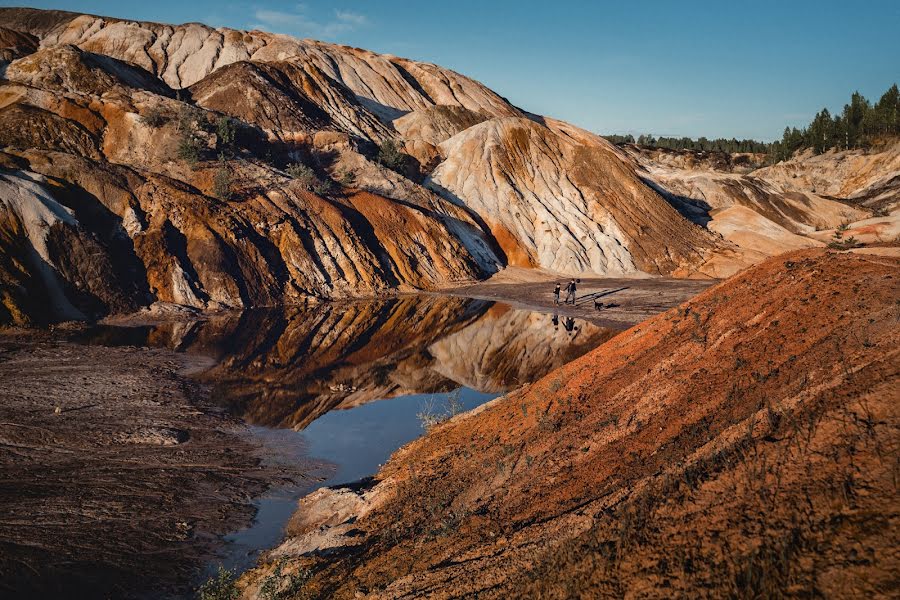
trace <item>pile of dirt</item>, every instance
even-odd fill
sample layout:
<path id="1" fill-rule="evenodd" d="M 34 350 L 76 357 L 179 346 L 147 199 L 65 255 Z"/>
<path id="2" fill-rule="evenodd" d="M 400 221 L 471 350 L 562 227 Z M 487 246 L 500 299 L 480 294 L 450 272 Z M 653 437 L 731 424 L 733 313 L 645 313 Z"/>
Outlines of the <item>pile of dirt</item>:
<path id="1" fill-rule="evenodd" d="M 796 251 L 753 267 L 684 304 L 634 327 L 534 384 L 451 421 L 395 453 L 369 489 L 353 489 L 353 503 L 339 502 L 346 489 L 311 501 L 320 509 L 330 502 L 336 509 L 317 516 L 323 528 L 298 517 L 301 524 L 265 564 L 244 578 L 251 598 L 277 558 L 282 561 L 282 576 L 310 567 L 306 592 L 332 598 L 480 597 L 775 597 L 779 596 L 886 597 L 896 592 L 900 569 L 897 478 L 900 431 L 900 313 L 897 257 L 815 250 Z M 330 551 L 317 554 L 317 539 Z"/>

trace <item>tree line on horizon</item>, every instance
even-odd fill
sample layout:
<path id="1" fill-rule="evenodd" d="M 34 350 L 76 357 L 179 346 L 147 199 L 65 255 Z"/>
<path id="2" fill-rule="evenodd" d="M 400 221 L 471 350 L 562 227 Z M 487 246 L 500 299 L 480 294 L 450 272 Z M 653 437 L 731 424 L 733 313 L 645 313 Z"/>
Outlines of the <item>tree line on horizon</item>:
<path id="1" fill-rule="evenodd" d="M 636 144 L 641 146 L 674 150 L 715 151 L 734 153 L 766 153 L 768 162 L 774 163 L 789 159 L 796 152 L 811 148 L 817 155 L 833 148 L 839 150 L 868 147 L 881 138 L 900 136 L 900 90 L 895 83 L 873 104 L 857 91 L 852 94 L 849 103 L 844 106 L 841 113 L 832 115 L 826 107 L 818 112 L 808 126 L 802 128 L 786 127 L 781 140 L 773 142 L 763 142 L 751 139 L 717 138 L 712 140 L 702 137 L 695 140 L 689 137 L 673 137 L 641 135 L 636 139 L 631 135 L 606 135 L 602 137 L 615 144 Z"/>
<path id="2" fill-rule="evenodd" d="M 767 153 L 771 144 L 750 139 L 718 138 L 711 140 L 705 137 L 694 139 L 687 137 L 655 137 L 651 135 L 641 135 L 636 139 L 631 135 L 605 135 L 604 138 L 615 144 L 629 143 L 647 147 L 659 148 L 673 150 L 716 151 L 732 153 L 741 152 Z"/>

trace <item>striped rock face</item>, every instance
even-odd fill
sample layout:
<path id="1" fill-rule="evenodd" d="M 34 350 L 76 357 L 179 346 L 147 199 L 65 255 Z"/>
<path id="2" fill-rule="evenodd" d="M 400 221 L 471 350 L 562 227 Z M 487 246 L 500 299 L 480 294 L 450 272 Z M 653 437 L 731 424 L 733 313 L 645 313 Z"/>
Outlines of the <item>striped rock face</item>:
<path id="1" fill-rule="evenodd" d="M 46 232 L 35 235 L 26 215 L 40 213 L 35 186 L 69 212 L 55 227 L 60 260 L 21 259 L 3 267 L 4 322 L 50 321 L 79 314 L 92 317 L 164 301 L 204 308 L 259 306 L 328 298 L 376 295 L 389 290 L 435 289 L 488 276 L 509 265 L 571 274 L 624 275 L 726 276 L 774 252 L 804 246 L 810 232 L 835 226 L 847 205 L 809 197 L 783 182 L 797 180 L 797 165 L 772 169 L 768 180 L 730 173 L 701 180 L 683 177 L 670 160 L 634 155 L 572 125 L 523 111 L 477 81 L 436 65 L 349 47 L 257 31 L 140 22 L 57 11 L 0 8 L 0 160 L 13 201 L 0 206 L 6 229 L 0 237 L 8 256 L 37 257 Z M 119 266 L 113 279 L 77 275 L 79 264 L 92 264 L 87 252 Z M 697 218 L 697 195 L 718 209 L 738 204 L 753 211 L 749 219 L 739 206 L 717 218 Z M 878 183 L 858 160 L 843 180 Z M 825 168 L 816 168 L 804 180 L 818 186 Z M 57 302 L 30 302 L 52 294 Z M 853 218 L 869 216 L 864 208 L 854 211 Z"/>

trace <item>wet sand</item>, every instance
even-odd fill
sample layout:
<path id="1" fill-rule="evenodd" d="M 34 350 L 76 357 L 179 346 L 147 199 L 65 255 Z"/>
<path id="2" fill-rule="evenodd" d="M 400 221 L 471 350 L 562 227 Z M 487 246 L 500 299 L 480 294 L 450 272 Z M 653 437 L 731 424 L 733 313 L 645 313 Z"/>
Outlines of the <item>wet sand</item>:
<path id="1" fill-rule="evenodd" d="M 150 589 L 153 597 L 169 597 L 188 591 L 204 562 L 210 559 L 222 535 L 248 525 L 255 512 L 252 500 L 274 483 L 303 476 L 298 468 L 263 466 L 261 449 L 238 421 L 216 408 L 208 390 L 188 377 L 209 364 L 208 359 L 156 349 L 75 345 L 42 330 L 0 334 L 0 597 L 84 598 L 135 597 Z"/>

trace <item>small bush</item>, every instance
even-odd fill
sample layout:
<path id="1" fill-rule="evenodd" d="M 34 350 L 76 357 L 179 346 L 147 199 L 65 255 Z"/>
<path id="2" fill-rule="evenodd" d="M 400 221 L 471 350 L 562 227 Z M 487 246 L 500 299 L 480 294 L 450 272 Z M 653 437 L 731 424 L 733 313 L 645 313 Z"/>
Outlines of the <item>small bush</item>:
<path id="1" fill-rule="evenodd" d="M 259 591 L 259 597 L 264 600 L 297 600 L 309 597 L 308 591 L 304 588 L 313 574 L 307 569 L 301 569 L 291 575 L 285 575 L 282 570 L 287 561 L 283 558 L 277 562 L 273 573 L 264 580 Z"/>
<path id="2" fill-rule="evenodd" d="M 336 190 L 336 186 L 332 181 L 328 180 L 322 180 L 317 182 L 312 186 L 312 190 L 316 195 L 323 196 L 328 195 L 334 193 Z"/>
<path id="3" fill-rule="evenodd" d="M 400 151 L 399 147 L 396 141 L 390 139 L 383 141 L 379 148 L 377 159 L 379 163 L 386 167 L 398 172 L 403 170 L 406 164 L 406 155 Z"/>
<path id="4" fill-rule="evenodd" d="M 235 600 L 240 597 L 233 571 L 224 569 L 220 564 L 217 574 L 206 581 L 198 590 L 197 594 L 198 600 Z"/>
<path id="5" fill-rule="evenodd" d="M 354 186 L 356 182 L 355 175 L 352 171 L 344 171 L 339 174 L 337 179 L 338 183 L 344 187 L 350 187 Z"/>
<path id="6" fill-rule="evenodd" d="M 859 247 L 862 245 L 855 237 L 844 238 L 845 231 L 849 230 L 850 223 L 846 221 L 836 228 L 831 240 L 828 244 L 828 248 L 840 250 L 844 250 Z"/>
<path id="7" fill-rule="evenodd" d="M 214 196 L 222 200 L 229 200 L 232 196 L 232 189 L 233 179 L 227 164 L 223 156 L 220 156 L 220 163 L 214 175 L 213 182 L 213 192 Z"/>
<path id="8" fill-rule="evenodd" d="M 221 149 L 232 147 L 235 141 L 237 128 L 235 121 L 231 117 L 223 116 L 216 120 L 217 148 Z"/>
<path id="9" fill-rule="evenodd" d="M 193 166 L 199 161 L 201 152 L 201 146 L 199 141 L 192 133 L 184 132 L 179 141 L 177 152 L 178 157 Z"/>
<path id="10" fill-rule="evenodd" d="M 180 131 L 185 132 L 191 132 L 199 130 L 211 133 L 214 129 L 207 116 L 206 112 L 192 105 L 186 104 L 179 110 L 177 123 Z"/>
<path id="11" fill-rule="evenodd" d="M 449 420 L 464 411 L 460 396 L 460 390 L 458 389 L 448 394 L 446 408 L 442 411 L 438 411 L 433 397 L 425 403 L 417 414 L 417 417 L 423 429 L 428 430 L 436 426 Z"/>
<path id="12" fill-rule="evenodd" d="M 301 163 L 294 163 L 287 166 L 285 170 L 288 175 L 302 184 L 308 189 L 311 189 L 313 185 L 317 182 L 317 178 L 312 168 L 309 167 Z"/>
<path id="13" fill-rule="evenodd" d="M 196 127 L 200 117 L 199 113 L 200 111 L 194 107 L 189 105 L 183 105 L 178 114 L 177 126 L 180 131 L 187 133 L 193 132 Z"/>
<path id="14" fill-rule="evenodd" d="M 168 117 L 161 107 L 153 106 L 139 118 L 141 123 L 149 127 L 156 128 L 160 128 L 168 122 Z"/>

